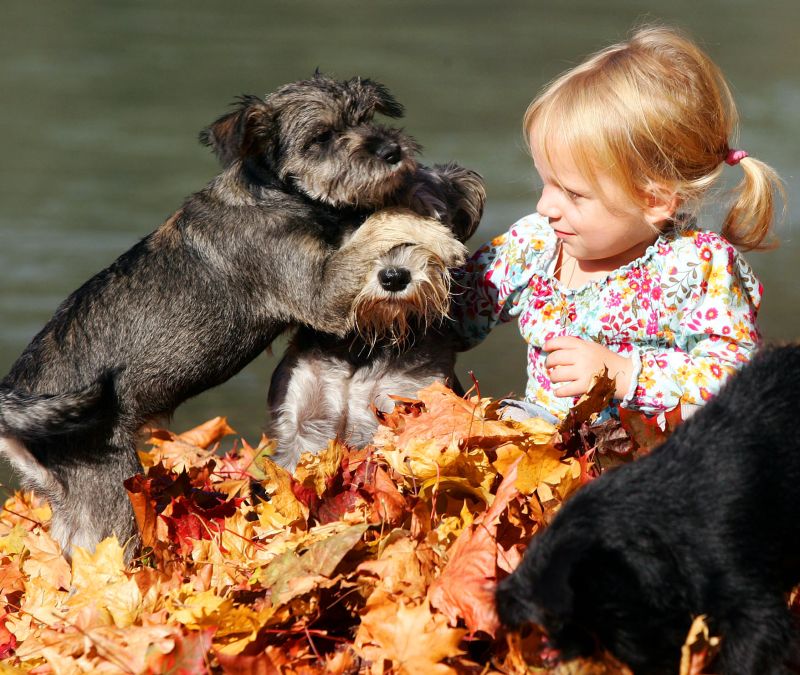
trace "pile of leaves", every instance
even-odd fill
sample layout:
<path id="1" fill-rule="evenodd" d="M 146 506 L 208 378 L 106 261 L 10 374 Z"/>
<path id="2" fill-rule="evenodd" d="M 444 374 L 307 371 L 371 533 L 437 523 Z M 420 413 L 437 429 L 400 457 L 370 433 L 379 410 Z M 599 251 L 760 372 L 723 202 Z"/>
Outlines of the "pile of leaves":
<path id="1" fill-rule="evenodd" d="M 91 553 L 78 548 L 69 563 L 48 533 L 49 507 L 28 494 L 15 493 L 6 500 L 0 521 L 0 673 L 423 673 L 506 673 L 549 672 L 542 635 L 535 630 L 509 634 L 500 627 L 492 602 L 494 585 L 517 566 L 530 538 L 547 525 L 563 501 L 609 464 L 630 460 L 664 437 L 671 423 L 627 419 L 624 424 L 590 428 L 587 421 L 610 399 L 610 380 L 603 377 L 558 429 L 540 420 L 513 422 L 498 419 L 496 402 L 477 396 L 462 398 L 438 384 L 421 391 L 417 400 L 398 399 L 392 414 L 379 414 L 380 426 L 371 446 L 359 450 L 334 441 L 320 455 L 304 455 L 292 476 L 269 459 L 274 445 L 265 437 L 256 448 L 238 440 L 223 454 L 219 440 L 233 432 L 221 417 L 180 435 L 160 430 L 151 435 L 152 450 L 140 454 L 146 472 L 126 482 L 142 538 L 141 555 L 127 566 L 118 541 L 107 538 Z M 686 651 L 685 672 L 699 672 L 713 642 L 700 622 Z M 559 672 L 620 673 L 626 669 L 610 659 L 561 665 Z"/>

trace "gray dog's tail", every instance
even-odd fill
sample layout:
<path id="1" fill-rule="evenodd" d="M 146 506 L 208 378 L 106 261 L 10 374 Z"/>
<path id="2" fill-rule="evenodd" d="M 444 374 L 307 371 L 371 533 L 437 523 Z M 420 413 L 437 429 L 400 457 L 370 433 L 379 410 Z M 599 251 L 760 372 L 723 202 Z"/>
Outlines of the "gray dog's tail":
<path id="1" fill-rule="evenodd" d="M 72 392 L 54 395 L 40 395 L 21 392 L 10 388 L 0 388 L 0 435 L 14 437 L 21 441 L 32 441 L 76 431 L 97 424 L 101 411 L 101 402 L 110 383 L 104 378 L 83 389 Z"/>

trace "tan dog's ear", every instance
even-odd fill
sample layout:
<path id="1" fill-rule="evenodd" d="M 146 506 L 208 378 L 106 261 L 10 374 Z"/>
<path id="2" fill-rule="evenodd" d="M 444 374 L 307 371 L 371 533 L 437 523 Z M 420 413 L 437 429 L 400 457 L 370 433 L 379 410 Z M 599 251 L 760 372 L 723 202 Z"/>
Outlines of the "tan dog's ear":
<path id="1" fill-rule="evenodd" d="M 270 159 L 270 140 L 273 135 L 273 124 L 269 106 L 255 95 L 242 95 L 235 104 L 235 110 L 221 117 L 200 132 L 199 138 L 200 142 L 211 147 L 224 169 L 234 162 L 250 155 L 261 155 L 266 162 Z"/>

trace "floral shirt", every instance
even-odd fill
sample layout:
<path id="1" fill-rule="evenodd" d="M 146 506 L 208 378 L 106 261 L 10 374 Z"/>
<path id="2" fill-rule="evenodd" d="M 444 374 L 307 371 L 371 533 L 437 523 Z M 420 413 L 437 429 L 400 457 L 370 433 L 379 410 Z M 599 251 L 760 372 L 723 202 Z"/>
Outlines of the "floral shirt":
<path id="1" fill-rule="evenodd" d="M 481 247 L 455 277 L 461 287 L 454 295 L 454 313 L 457 329 L 470 347 L 482 340 L 496 324 L 517 317 L 521 333 L 528 345 L 526 399 L 563 418 L 576 399 L 555 396 L 545 366 L 544 342 L 553 337 L 567 335 L 593 340 L 633 360 L 635 368 L 630 389 L 620 404 L 652 415 L 682 404 L 702 404 L 718 391 L 728 375 L 749 360 L 760 339 L 755 319 L 762 295 L 761 284 L 735 248 L 718 234 L 694 229 L 662 234 L 640 257 L 600 279 L 573 290 L 562 285 L 553 275 L 559 251 L 558 241 L 546 218 L 536 213 L 517 221 L 510 230 Z"/>

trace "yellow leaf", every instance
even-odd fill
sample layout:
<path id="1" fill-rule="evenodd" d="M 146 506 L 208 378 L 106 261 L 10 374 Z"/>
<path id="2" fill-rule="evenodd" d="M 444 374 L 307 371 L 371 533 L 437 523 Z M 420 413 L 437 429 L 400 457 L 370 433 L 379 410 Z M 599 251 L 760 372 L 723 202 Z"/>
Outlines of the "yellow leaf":
<path id="1" fill-rule="evenodd" d="M 76 547 L 73 553 L 72 564 L 72 584 L 80 589 L 96 587 L 102 584 L 107 584 L 117 580 L 123 576 L 125 569 L 123 551 L 114 535 L 104 540 L 97 545 L 94 552 L 90 554 L 87 550 L 81 547 Z"/>
<path id="2" fill-rule="evenodd" d="M 308 514 L 308 509 L 295 497 L 291 487 L 292 481 L 290 473 L 264 455 L 260 462 L 260 467 L 265 475 L 265 488 L 270 496 L 269 504 L 272 508 L 266 511 L 276 511 L 284 520 L 283 524 L 278 526 L 284 526 L 299 520 L 305 520 Z M 257 506 L 256 511 L 259 515 L 261 521 L 261 514 Z M 265 528 L 268 524 L 261 522 Z M 262 502 L 261 507 L 267 505 Z"/>
<path id="3" fill-rule="evenodd" d="M 240 653 L 252 642 L 256 639 L 260 630 L 267 622 L 275 612 L 274 608 L 264 605 L 257 610 L 251 607 L 243 606 L 233 607 L 220 611 L 218 618 L 218 628 L 214 635 L 214 641 L 222 646 L 218 647 L 219 652 L 228 655 L 235 655 Z"/>
<path id="4" fill-rule="evenodd" d="M 528 436 L 527 441 L 537 445 L 543 445 L 550 444 L 557 431 L 556 427 L 552 424 L 540 418 L 532 418 L 519 422 L 512 423 L 516 428 L 522 431 Z"/>
<path id="5" fill-rule="evenodd" d="M 327 486 L 328 480 L 336 474 L 340 466 L 344 453 L 344 449 L 339 441 L 332 440 L 324 450 L 317 454 L 305 453 L 301 455 L 294 475 L 299 482 L 308 488 L 312 488 L 318 496 L 322 496 Z"/>
<path id="6" fill-rule="evenodd" d="M 567 478 L 571 477 L 577 466 L 578 475 L 580 475 L 580 468 L 576 460 L 572 459 L 562 460 L 562 453 L 549 445 L 534 445 L 523 454 L 518 469 L 517 489 L 523 494 L 530 495 L 543 483 L 551 487 L 555 487 L 559 485 Z"/>
<path id="7" fill-rule="evenodd" d="M 71 571 L 70 566 L 62 555 L 60 545 L 47 534 L 29 533 L 26 542 L 26 546 L 30 552 L 30 556 L 23 562 L 23 570 L 29 577 L 40 577 L 56 588 L 68 589 L 71 582 Z"/>
<path id="8" fill-rule="evenodd" d="M 25 548 L 25 540 L 27 533 L 26 529 L 19 525 L 15 525 L 7 535 L 0 537 L 0 553 L 7 553 L 13 555 L 21 553 Z"/>
<path id="9" fill-rule="evenodd" d="M 232 601 L 217 595 L 217 589 L 211 589 L 198 593 L 189 585 L 187 584 L 168 598 L 166 605 L 173 619 L 194 630 L 218 625 L 218 613 L 230 610 L 233 606 Z"/>
<path id="10" fill-rule="evenodd" d="M 432 614 L 427 600 L 418 605 L 407 604 L 381 592 L 374 592 L 370 597 L 356 637 L 356 651 L 369 659 L 390 659 L 399 672 L 414 675 L 421 673 L 455 673 L 454 669 L 440 662 L 463 653 L 458 644 L 467 631 L 448 627 L 446 618 L 440 614 Z"/>

